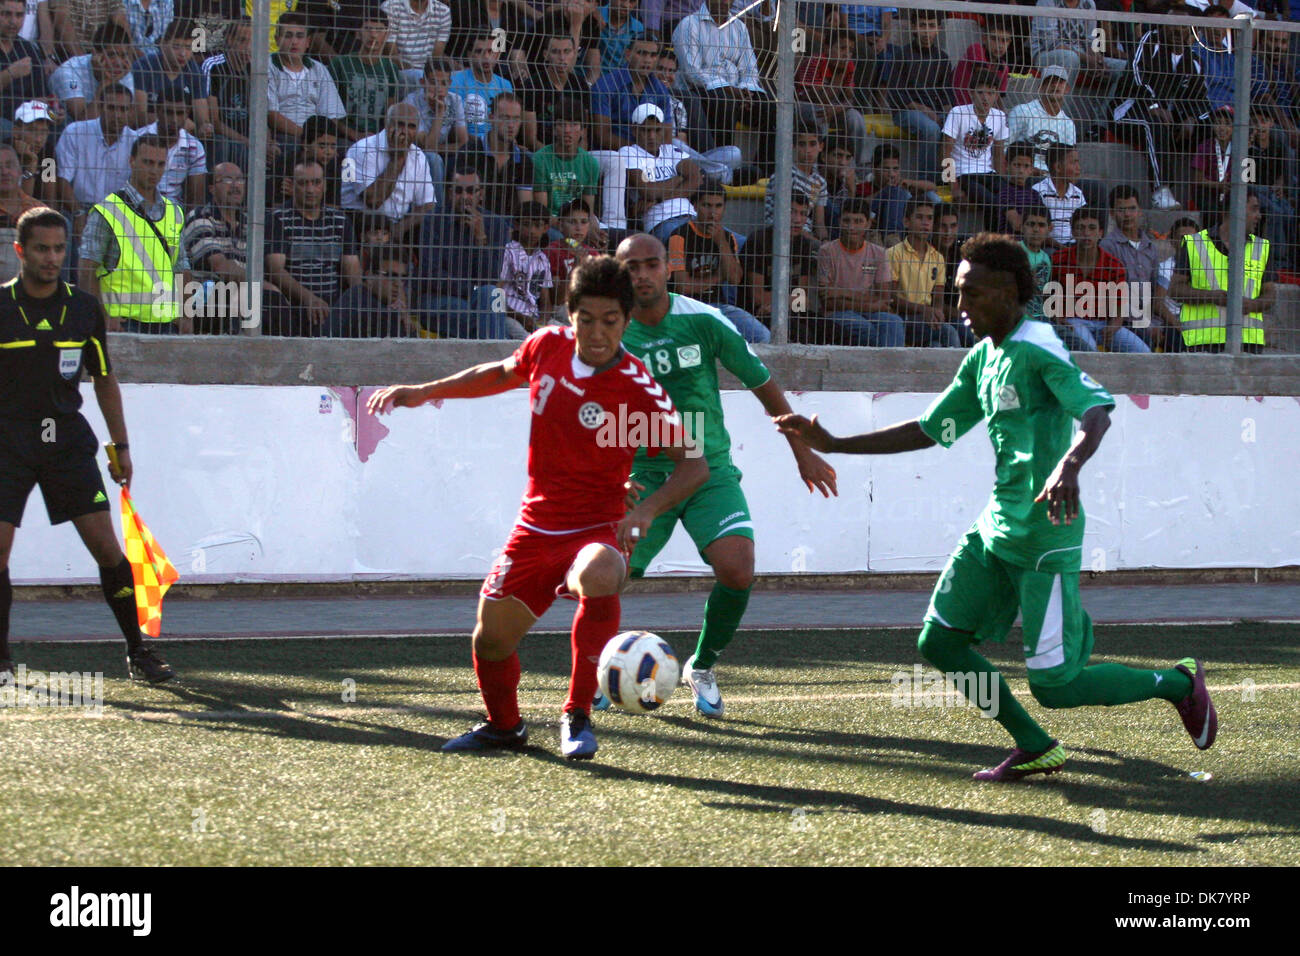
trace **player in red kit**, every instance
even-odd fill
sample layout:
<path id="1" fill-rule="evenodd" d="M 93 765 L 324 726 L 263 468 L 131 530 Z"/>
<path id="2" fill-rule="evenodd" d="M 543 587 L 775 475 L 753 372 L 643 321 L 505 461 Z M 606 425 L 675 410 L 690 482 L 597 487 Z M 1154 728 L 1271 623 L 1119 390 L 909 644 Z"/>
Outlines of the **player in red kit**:
<path id="1" fill-rule="evenodd" d="M 547 327 L 533 334 L 506 360 L 473 367 L 445 379 L 419 386 L 392 386 L 373 395 L 367 404 L 371 415 L 448 398 L 477 398 L 529 385 L 532 417 L 529 444 L 528 483 L 514 528 L 482 587 L 473 642 L 474 666 L 489 718 L 442 748 L 452 752 L 524 747 L 528 733 L 516 701 L 521 666 L 515 648 L 533 624 L 562 593 L 577 597 L 579 606 L 573 622 L 571 683 L 561 722 L 561 749 L 567 759 L 589 759 L 598 749 L 587 712 L 597 688 L 596 668 L 600 652 L 619 627 L 619 594 L 627 574 L 627 556 L 658 515 L 686 499 L 707 481 L 708 467 L 700 449 L 691 445 L 671 400 L 642 364 L 620 345 L 635 300 L 630 276 L 611 256 L 586 259 L 571 275 L 567 297 L 571 327 Z M 662 488 L 625 513 L 625 488 L 636 449 L 643 445 L 668 456 L 677 464 Z"/>

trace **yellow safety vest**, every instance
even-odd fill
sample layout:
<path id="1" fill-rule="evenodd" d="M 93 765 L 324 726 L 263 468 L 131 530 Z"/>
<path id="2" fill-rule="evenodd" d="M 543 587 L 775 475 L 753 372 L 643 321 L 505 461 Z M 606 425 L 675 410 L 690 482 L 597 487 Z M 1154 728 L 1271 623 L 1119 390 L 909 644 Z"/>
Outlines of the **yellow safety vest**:
<path id="1" fill-rule="evenodd" d="M 111 272 L 99 272 L 102 302 L 110 317 L 148 323 L 173 322 L 180 316 L 180 308 L 175 293 L 174 264 L 179 256 L 180 237 L 184 222 L 182 210 L 176 203 L 161 197 L 165 207 L 163 219 L 152 224 L 129 207 L 119 194 L 113 193 L 93 207 L 102 215 L 112 230 L 119 249 L 118 263 Z"/>
<path id="2" fill-rule="evenodd" d="M 1183 240 L 1188 257 L 1191 285 L 1193 289 L 1227 292 L 1229 259 L 1215 246 L 1207 229 L 1196 234 L 1185 236 Z M 1186 303 L 1182 304 L 1180 316 L 1184 344 L 1189 347 L 1216 344 L 1226 344 L 1226 308 L 1207 303 Z M 1245 278 L 1243 294 L 1245 298 L 1256 298 L 1262 288 L 1269 251 L 1269 240 L 1256 236 L 1251 239 L 1244 262 Z M 1243 315 L 1242 340 L 1243 344 L 1264 345 L 1264 317 L 1262 311 Z"/>

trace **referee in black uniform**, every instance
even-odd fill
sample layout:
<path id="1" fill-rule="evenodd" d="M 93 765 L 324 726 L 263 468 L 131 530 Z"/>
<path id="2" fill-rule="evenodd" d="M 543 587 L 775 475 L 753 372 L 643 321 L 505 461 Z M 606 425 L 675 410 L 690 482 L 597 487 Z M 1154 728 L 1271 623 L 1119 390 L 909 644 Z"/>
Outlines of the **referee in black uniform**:
<path id="1" fill-rule="evenodd" d="M 141 639 L 131 567 L 118 542 L 110 516 L 110 502 L 96 462 L 97 438 L 80 412 L 80 380 L 83 366 L 93 377 L 96 398 L 120 457 L 120 470 L 109 467 L 113 480 L 128 486 L 132 472 L 120 390 L 108 358 L 104 312 L 98 300 L 59 280 L 67 249 L 67 226 L 60 213 L 38 206 L 18 218 L 16 250 L 22 267 L 18 277 L 0 286 L 0 670 L 14 671 L 8 637 L 12 592 L 8 564 L 13 538 L 32 488 L 39 483 L 51 525 L 71 520 L 99 567 L 102 591 L 126 640 L 128 672 L 133 679 L 157 683 L 174 678 L 174 671 Z"/>

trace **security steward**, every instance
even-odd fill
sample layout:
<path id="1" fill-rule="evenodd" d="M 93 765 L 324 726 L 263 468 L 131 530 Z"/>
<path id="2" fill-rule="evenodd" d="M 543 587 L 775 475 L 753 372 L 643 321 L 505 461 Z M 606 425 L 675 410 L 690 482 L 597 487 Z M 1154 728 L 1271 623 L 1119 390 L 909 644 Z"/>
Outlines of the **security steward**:
<path id="1" fill-rule="evenodd" d="M 110 502 L 96 464 L 97 438 L 80 411 L 82 367 L 92 374 L 96 398 L 119 457 L 120 468 L 109 468 L 112 479 L 125 486 L 131 482 L 132 468 L 120 390 L 109 361 L 103 309 L 93 297 L 59 280 L 67 251 L 67 224 L 60 213 L 40 206 L 23 213 L 16 225 L 20 275 L 0 286 L 0 680 L 14 669 L 8 639 L 12 591 L 7 560 L 32 487 L 39 484 L 51 525 L 71 521 L 98 565 L 103 594 L 126 640 L 128 673 L 132 679 L 158 683 L 174 678 L 173 669 L 144 641 L 138 618 L 131 567 L 118 542 L 110 516 Z"/>
<path id="2" fill-rule="evenodd" d="M 1229 209 L 1225 201 L 1219 225 L 1185 237 L 1178 250 L 1169 290 L 1170 297 L 1182 303 L 1180 321 L 1183 343 L 1188 352 L 1224 352 L 1226 343 L 1230 224 Z M 1246 246 L 1244 260 L 1242 352 L 1259 354 L 1265 346 L 1265 320 L 1276 300 L 1276 269 L 1270 260 L 1270 242 L 1254 233 L 1262 216 L 1258 197 L 1250 193 L 1246 205 Z"/>
<path id="3" fill-rule="evenodd" d="M 134 141 L 130 156 L 130 176 L 126 185 L 91 208 L 81 238 L 77 285 L 101 301 L 106 311 L 108 332 L 191 333 L 193 316 L 186 316 L 178 292 L 191 288 L 190 263 L 180 240 L 185 218 L 181 206 L 158 193 L 158 184 L 167 167 L 168 148 L 163 138 L 149 133 Z"/>

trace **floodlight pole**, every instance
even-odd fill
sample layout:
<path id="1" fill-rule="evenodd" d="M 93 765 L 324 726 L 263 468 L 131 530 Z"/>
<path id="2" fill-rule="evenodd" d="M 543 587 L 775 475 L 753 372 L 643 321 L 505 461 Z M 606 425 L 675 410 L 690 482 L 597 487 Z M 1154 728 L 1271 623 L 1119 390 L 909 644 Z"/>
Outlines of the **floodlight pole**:
<path id="1" fill-rule="evenodd" d="M 777 160 L 771 184 L 774 193 L 773 214 L 773 271 L 770 315 L 773 344 L 783 345 L 789 341 L 789 316 L 791 300 L 790 271 L 791 240 L 790 230 L 794 127 L 795 19 L 795 0 L 780 0 L 775 21 L 777 36 L 776 142 L 773 154 Z"/>

